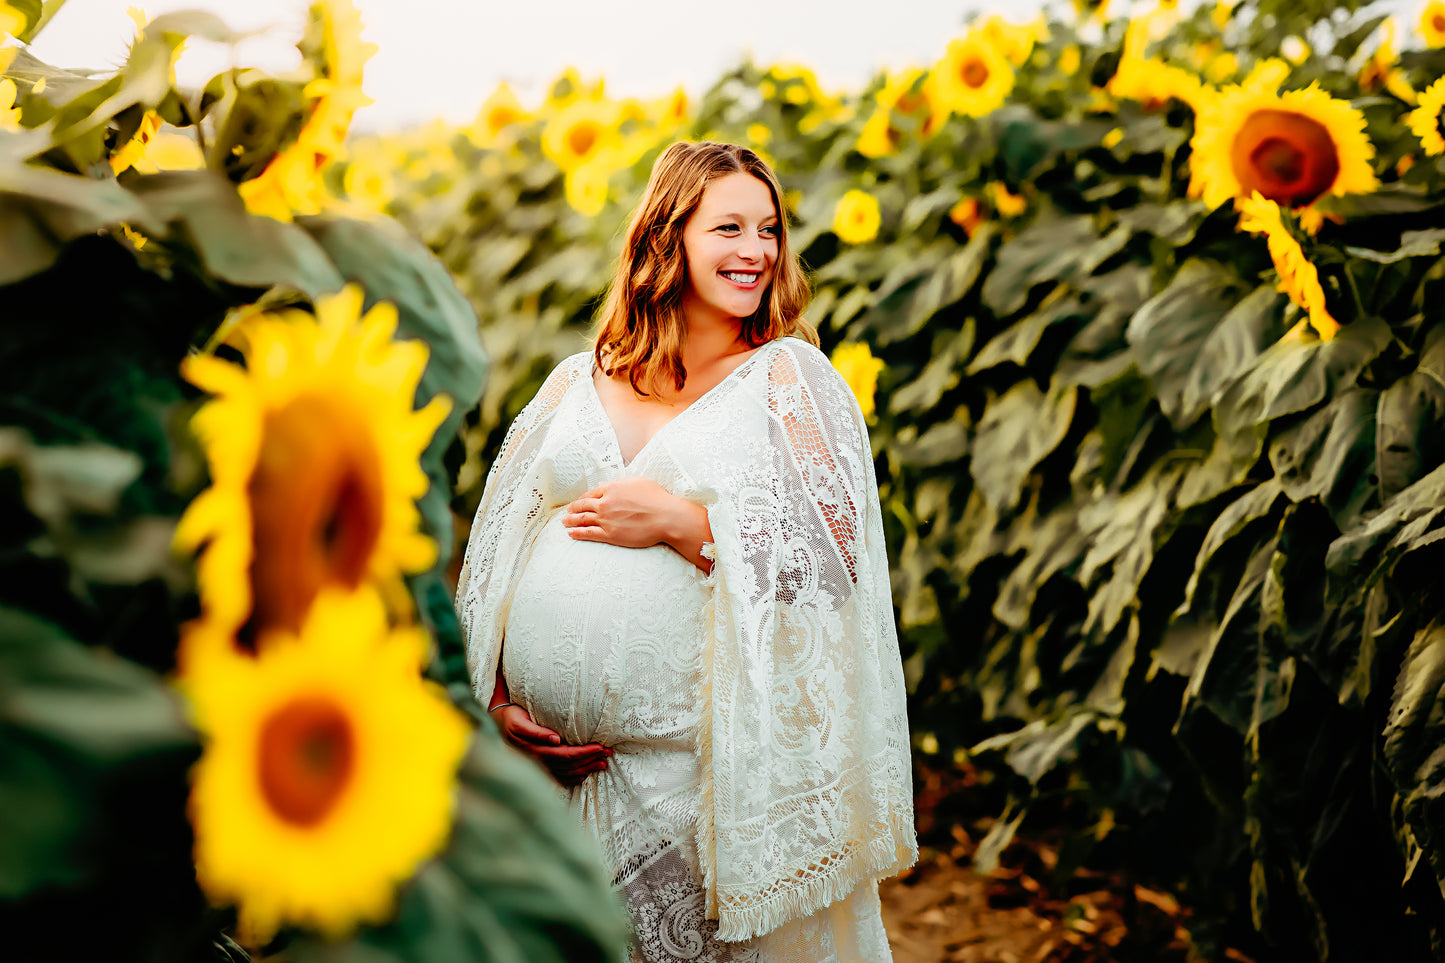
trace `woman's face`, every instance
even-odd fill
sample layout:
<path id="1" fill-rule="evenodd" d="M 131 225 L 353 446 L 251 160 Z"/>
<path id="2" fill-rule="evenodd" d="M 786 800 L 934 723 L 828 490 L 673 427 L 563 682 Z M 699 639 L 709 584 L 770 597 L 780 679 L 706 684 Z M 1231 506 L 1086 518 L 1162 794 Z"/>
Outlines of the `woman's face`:
<path id="1" fill-rule="evenodd" d="M 688 271 L 688 282 L 681 306 L 690 322 L 707 317 L 725 321 L 753 316 L 772 280 L 779 249 L 780 221 L 767 183 L 747 173 L 736 172 L 712 181 L 706 188 L 699 205 L 683 229 L 683 245 Z"/>

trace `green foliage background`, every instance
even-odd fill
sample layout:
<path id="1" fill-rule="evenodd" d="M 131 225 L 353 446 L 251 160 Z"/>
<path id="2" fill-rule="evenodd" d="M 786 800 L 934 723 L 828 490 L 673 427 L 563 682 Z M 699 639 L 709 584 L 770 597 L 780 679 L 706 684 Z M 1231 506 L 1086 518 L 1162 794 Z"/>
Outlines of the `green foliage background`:
<path id="1" fill-rule="evenodd" d="M 1245 70 L 1295 35 L 1312 47 L 1285 87 L 1316 83 L 1365 112 L 1381 188 L 1327 205 L 1336 216 L 1307 248 L 1343 329 L 1332 341 L 1279 341 L 1299 316 L 1277 290 L 1264 240 L 1240 233 L 1229 207 L 1212 212 L 1187 197 L 1193 113 L 1099 98 L 1120 57 L 1125 22 L 1080 27 L 1054 21 L 1006 106 L 979 120 L 956 117 L 930 139 L 906 125 L 899 153 L 870 161 L 855 150 L 875 84 L 802 134 L 818 95 L 798 72 L 743 64 L 709 89 L 681 136 L 753 143 L 774 162 L 791 199 L 792 241 L 811 271 L 816 294 L 808 315 L 828 347 L 861 340 L 885 361 L 873 434 L 919 752 L 995 766 L 1008 793 L 1007 811 L 981 846 L 980 861 L 995 859 L 1021 821 L 1071 830 L 1061 874 L 1086 857 L 1174 884 L 1201 915 L 1193 937 L 1207 957 L 1230 941 L 1272 959 L 1417 959 L 1443 947 L 1445 639 L 1437 577 L 1445 512 L 1445 336 L 1440 165 L 1404 126 L 1408 105 L 1355 79 L 1382 19 L 1354 3 L 1264 1 L 1236 5 L 1226 32 L 1201 7 L 1165 41 L 1172 51 L 1232 50 Z M 606 210 L 589 219 L 566 204 L 561 171 L 543 156 L 535 118 L 483 150 L 458 130 L 389 140 L 402 186 L 389 208 L 440 256 L 475 306 L 494 373 L 451 458 L 460 475 L 456 512 L 468 519 L 505 428 L 557 360 L 583 347 L 628 211 L 638 198 L 657 148 L 613 176 Z M 849 247 L 830 230 L 836 201 L 853 187 L 879 199 L 884 223 L 875 242 Z M 1028 201 L 1020 216 L 992 216 L 969 236 L 947 213 L 970 196 L 988 209 L 992 182 Z M 1445 51 L 1408 50 L 1397 65 L 1420 91 L 1442 73 Z M 1069 47 L 1079 48 L 1080 69 L 1061 71 Z"/>

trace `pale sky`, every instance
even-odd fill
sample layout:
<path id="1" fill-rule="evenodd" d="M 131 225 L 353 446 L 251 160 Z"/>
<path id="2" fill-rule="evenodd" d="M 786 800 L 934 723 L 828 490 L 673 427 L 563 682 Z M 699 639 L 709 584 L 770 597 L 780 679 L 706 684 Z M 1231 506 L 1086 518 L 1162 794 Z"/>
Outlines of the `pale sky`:
<path id="1" fill-rule="evenodd" d="M 367 65 L 364 89 L 376 102 L 357 114 L 357 129 L 394 130 L 438 118 L 467 123 L 500 81 L 507 80 L 527 106 L 539 102 L 547 84 L 567 66 L 576 66 L 586 79 L 603 78 L 614 96 L 661 97 L 680 84 L 696 96 L 748 53 L 759 63 L 794 59 L 815 69 L 825 89 L 860 88 L 877 70 L 936 61 L 973 11 L 998 12 L 1017 22 L 1033 18 L 1046 0 L 757 0 L 741 5 L 686 0 L 356 0 L 364 25 L 363 37 L 381 48 Z M 234 60 L 243 65 L 283 70 L 298 63 L 294 44 L 300 33 L 307 0 L 70 0 L 32 46 L 36 56 L 58 66 L 97 69 L 120 64 L 134 29 L 124 10 L 134 2 L 151 15 L 197 7 L 218 13 L 235 30 L 262 32 L 235 49 L 193 40 L 177 66 L 180 82 L 197 86 Z M 1404 38 L 1412 37 L 1422 0 L 1383 0 L 1375 7 L 1402 15 Z M 1067 0 L 1051 0 L 1054 8 L 1068 8 Z M 1127 0 L 1113 0 L 1117 12 Z"/>
<path id="2" fill-rule="evenodd" d="M 482 101 L 502 79 L 511 83 L 525 104 L 537 103 L 547 83 L 567 66 L 577 66 L 585 78 L 602 77 L 616 96 L 662 96 L 680 84 L 696 95 L 749 52 L 757 61 L 796 60 L 815 68 L 825 88 L 859 87 L 879 68 L 936 61 L 973 9 L 997 10 L 1017 19 L 1030 18 L 1043 0 L 762 0 L 740 5 L 677 0 L 356 0 L 365 26 L 363 36 L 381 48 L 367 66 L 364 88 L 376 103 L 357 114 L 357 127 L 386 130 L 441 117 L 456 122 L 470 121 Z M 124 10 L 133 2 L 153 16 L 176 9 L 199 8 L 217 12 L 235 30 L 267 30 L 238 47 L 239 63 L 278 69 L 293 66 L 306 0 L 70 0 L 32 46 L 37 57 L 59 66 L 100 68 L 120 63 L 134 29 Z M 181 82 L 198 85 L 229 64 L 231 48 L 193 41 L 177 67 Z"/>

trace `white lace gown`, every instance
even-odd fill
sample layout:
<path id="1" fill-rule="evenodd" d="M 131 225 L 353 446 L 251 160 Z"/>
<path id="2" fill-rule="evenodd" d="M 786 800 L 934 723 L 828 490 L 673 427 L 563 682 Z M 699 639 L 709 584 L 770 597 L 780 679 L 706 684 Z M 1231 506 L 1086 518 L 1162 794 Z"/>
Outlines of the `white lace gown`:
<path id="1" fill-rule="evenodd" d="M 637 926 L 632 959 L 647 963 L 747 961 L 751 963 L 881 963 L 892 958 L 882 923 L 875 879 L 861 882 L 845 898 L 755 938 L 732 943 L 716 939 L 717 922 L 707 919 L 695 834 L 699 803 L 699 690 L 705 610 L 712 590 L 708 578 L 669 547 L 633 549 L 571 539 L 561 522 L 566 502 L 555 497 L 517 577 L 505 620 L 501 662 L 510 697 L 571 744 L 598 742 L 615 750 L 607 771 L 591 775 L 567 795 L 578 820 L 596 834 Z M 589 457 L 553 461 L 549 488 L 575 497 L 605 481 L 630 475 L 647 476 L 677 494 L 690 490 L 690 423 L 713 416 L 708 394 L 667 424 L 629 464 L 622 461 L 614 432 L 589 378 L 577 377 L 549 431 L 576 432 L 577 446 L 548 437 L 548 447 L 591 452 Z M 728 377 L 739 379 L 769 350 L 765 346 Z M 565 363 L 591 366 L 587 355 Z"/>

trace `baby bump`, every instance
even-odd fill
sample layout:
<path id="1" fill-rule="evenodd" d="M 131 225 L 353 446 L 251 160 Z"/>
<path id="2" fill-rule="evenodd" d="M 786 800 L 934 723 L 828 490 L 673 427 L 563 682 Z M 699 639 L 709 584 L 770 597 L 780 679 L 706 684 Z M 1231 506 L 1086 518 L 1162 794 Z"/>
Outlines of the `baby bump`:
<path id="1" fill-rule="evenodd" d="M 667 546 L 633 549 L 571 539 L 558 511 L 541 530 L 517 583 L 508 614 L 503 643 L 503 668 L 511 698 L 526 707 L 536 721 L 559 732 L 568 743 L 599 741 L 607 745 L 672 738 L 680 726 L 691 731 L 702 613 L 708 590 L 696 568 Z"/>

